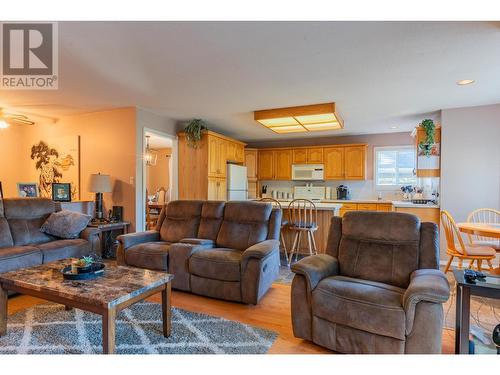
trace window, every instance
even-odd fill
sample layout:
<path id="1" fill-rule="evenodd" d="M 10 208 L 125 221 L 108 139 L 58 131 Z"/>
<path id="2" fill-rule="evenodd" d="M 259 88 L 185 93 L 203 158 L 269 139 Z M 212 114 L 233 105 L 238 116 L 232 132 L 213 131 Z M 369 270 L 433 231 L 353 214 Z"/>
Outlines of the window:
<path id="1" fill-rule="evenodd" d="M 416 161 L 415 148 L 412 146 L 397 146 L 393 147 L 376 147 L 374 150 L 375 155 L 374 156 L 375 162 L 374 171 L 376 188 L 381 190 L 388 189 L 388 190 L 397 189 L 403 185 L 411 185 L 416 183 L 416 177 L 414 173 Z"/>

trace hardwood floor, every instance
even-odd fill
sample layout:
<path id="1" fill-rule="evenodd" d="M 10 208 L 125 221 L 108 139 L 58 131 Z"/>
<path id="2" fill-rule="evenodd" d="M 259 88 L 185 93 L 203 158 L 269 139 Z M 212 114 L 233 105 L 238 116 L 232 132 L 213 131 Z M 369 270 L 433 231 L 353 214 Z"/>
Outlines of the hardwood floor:
<path id="1" fill-rule="evenodd" d="M 275 354 L 309 354 L 332 353 L 331 351 L 307 341 L 295 338 L 292 331 L 290 307 L 290 285 L 274 284 L 260 304 L 256 306 L 246 305 L 218 300 L 172 290 L 172 305 L 187 310 L 222 317 L 275 331 L 280 334 L 268 353 Z M 20 310 L 45 301 L 37 298 L 26 296 L 16 296 L 9 299 L 8 313 L 12 314 Z M 454 330 L 443 329 L 443 342 L 442 353 L 449 354 L 454 352 Z M 161 303 L 161 294 L 148 298 L 154 302 Z"/>

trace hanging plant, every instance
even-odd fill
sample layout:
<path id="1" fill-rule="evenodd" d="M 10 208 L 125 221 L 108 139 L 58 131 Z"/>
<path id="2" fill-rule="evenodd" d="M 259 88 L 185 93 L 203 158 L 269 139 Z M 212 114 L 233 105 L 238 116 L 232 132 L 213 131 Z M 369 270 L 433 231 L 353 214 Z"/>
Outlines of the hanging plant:
<path id="1" fill-rule="evenodd" d="M 430 157 L 432 152 L 432 148 L 435 142 L 435 129 L 436 127 L 432 119 L 424 119 L 420 125 L 424 129 L 426 138 L 424 139 L 426 140 L 419 143 L 419 147 L 422 151 L 425 156 Z"/>
<path id="2" fill-rule="evenodd" d="M 194 148 L 198 148 L 198 144 L 202 137 L 202 131 L 207 129 L 206 123 L 200 119 L 192 119 L 187 125 L 184 130 L 189 147 L 190 146 Z"/>

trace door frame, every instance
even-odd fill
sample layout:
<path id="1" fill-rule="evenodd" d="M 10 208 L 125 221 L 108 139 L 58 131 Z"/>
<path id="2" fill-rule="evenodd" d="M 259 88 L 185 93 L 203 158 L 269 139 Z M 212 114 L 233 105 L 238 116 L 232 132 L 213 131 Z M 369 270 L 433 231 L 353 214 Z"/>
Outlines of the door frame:
<path id="1" fill-rule="evenodd" d="M 145 214 L 146 210 L 145 203 L 147 198 L 146 195 L 146 169 L 146 164 L 143 157 L 146 147 L 146 143 L 145 139 L 146 133 L 150 133 L 173 140 L 172 141 L 172 145 L 171 164 L 169 169 L 170 195 L 171 200 L 176 200 L 178 197 L 178 137 L 152 128 L 144 127 L 142 128 L 141 137 L 141 157 L 138 163 L 140 167 L 138 172 L 139 176 L 136 176 L 138 190 L 136 193 L 136 231 L 145 231 Z"/>

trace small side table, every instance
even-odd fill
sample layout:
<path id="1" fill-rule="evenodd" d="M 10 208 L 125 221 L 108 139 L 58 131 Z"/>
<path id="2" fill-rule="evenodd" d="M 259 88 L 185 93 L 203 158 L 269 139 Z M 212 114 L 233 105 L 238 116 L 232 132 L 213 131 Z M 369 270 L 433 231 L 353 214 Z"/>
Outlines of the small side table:
<path id="1" fill-rule="evenodd" d="M 486 280 L 482 281 L 476 280 L 475 284 L 467 282 L 464 277 L 464 271 L 460 269 L 453 269 L 453 273 L 457 284 L 456 299 L 455 352 L 457 354 L 469 354 L 470 315 L 470 297 L 473 295 L 490 298 L 500 299 L 500 277 L 487 275 Z"/>
<path id="2" fill-rule="evenodd" d="M 104 258 L 116 258 L 116 252 L 114 248 L 116 243 L 116 239 L 118 235 L 123 234 L 127 234 L 130 222 L 116 222 L 114 223 L 91 223 L 87 226 L 89 227 L 98 229 L 99 233 L 101 253 L 100 255 Z"/>

